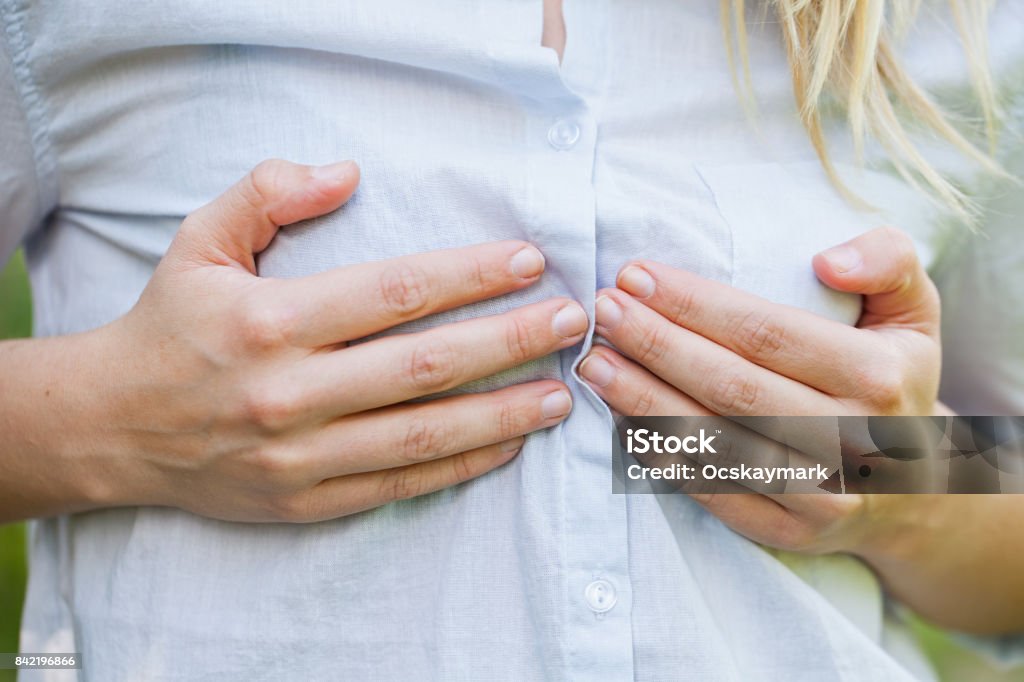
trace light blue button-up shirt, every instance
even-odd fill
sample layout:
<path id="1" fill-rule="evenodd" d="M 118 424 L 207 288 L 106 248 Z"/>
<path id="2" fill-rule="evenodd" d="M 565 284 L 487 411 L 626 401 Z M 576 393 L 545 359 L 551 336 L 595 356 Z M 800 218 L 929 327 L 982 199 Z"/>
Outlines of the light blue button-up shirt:
<path id="1" fill-rule="evenodd" d="M 751 36 L 751 63 L 761 113 L 752 126 L 732 88 L 715 0 L 566 0 L 567 46 L 563 62 L 540 44 L 542 0 L 293 0 L 289 2 L 110 0 L 79 2 L 0 0 L 1 258 L 26 237 L 39 335 L 64 334 L 103 325 L 131 308 L 185 214 L 214 197 L 260 160 L 274 156 L 313 164 L 351 158 L 360 162 L 364 179 L 353 201 L 332 215 L 285 229 L 259 260 L 261 274 L 289 278 L 351 263 L 498 239 L 527 239 L 544 251 L 549 268 L 539 284 L 527 290 L 406 325 L 399 332 L 496 312 L 557 295 L 572 296 L 593 311 L 594 295 L 630 257 L 650 257 L 853 325 L 860 301 L 823 288 L 809 268 L 813 253 L 887 221 L 914 232 L 924 259 L 958 287 L 949 299 L 977 316 L 970 295 L 1004 291 L 971 264 L 999 257 L 1020 280 L 1021 249 L 997 220 L 988 228 L 992 239 L 980 244 L 893 176 L 843 167 L 851 182 L 881 213 L 857 212 L 843 201 L 824 177 L 794 110 L 785 55 L 776 26 L 764 25 Z M 735 534 L 683 496 L 612 495 L 610 411 L 574 374 L 592 339 L 584 344 L 461 389 L 482 390 L 546 376 L 569 384 L 576 406 L 565 423 L 529 437 L 521 455 L 501 469 L 452 489 L 329 522 L 307 525 L 227 523 L 164 508 L 112 509 L 41 521 L 33 529 L 23 651 L 82 651 L 85 667 L 69 680 L 205 679 L 900 680 L 931 675 L 892 617 L 873 574 L 851 557 L 781 558 Z M 947 345 L 945 400 L 969 413 L 1020 412 L 1024 362 L 1005 340 L 1024 330 L 1019 304 L 984 334 Z M 922 75 L 953 92 L 967 92 L 955 34 L 933 21 L 909 50 Z M 1021 66 L 1022 4 L 1008 3 L 993 22 L 992 51 L 999 75 Z M 999 365 L 998 375 L 973 373 L 978 352 Z"/>

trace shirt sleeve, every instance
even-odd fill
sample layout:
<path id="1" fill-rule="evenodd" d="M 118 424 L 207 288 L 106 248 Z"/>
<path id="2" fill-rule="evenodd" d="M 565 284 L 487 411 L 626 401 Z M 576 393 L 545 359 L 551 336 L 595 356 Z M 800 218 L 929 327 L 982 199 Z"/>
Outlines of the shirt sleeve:
<path id="1" fill-rule="evenodd" d="M 41 103 L 38 92 L 31 84 L 24 42 L 16 24 L 0 11 L 0 268 L 4 265 L 14 251 L 24 240 L 31 231 L 41 225 L 46 215 L 55 203 L 54 165 L 46 155 L 37 153 L 42 148 Z"/>

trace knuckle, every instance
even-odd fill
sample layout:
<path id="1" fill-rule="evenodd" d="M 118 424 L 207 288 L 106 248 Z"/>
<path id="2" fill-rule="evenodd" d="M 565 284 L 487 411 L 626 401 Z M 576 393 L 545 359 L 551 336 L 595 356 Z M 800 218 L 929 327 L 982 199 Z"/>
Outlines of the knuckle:
<path id="1" fill-rule="evenodd" d="M 431 393 L 443 390 L 451 386 L 455 381 L 457 372 L 455 353 L 451 346 L 444 340 L 440 338 L 427 338 L 415 347 L 410 356 L 408 363 L 408 375 L 414 390 Z"/>
<path id="2" fill-rule="evenodd" d="M 697 480 L 688 483 L 686 488 L 687 492 L 693 499 L 710 513 L 718 516 L 722 506 L 721 502 L 722 494 L 716 491 L 714 482 L 698 478 Z"/>
<path id="3" fill-rule="evenodd" d="M 918 259 L 916 250 L 913 242 L 910 236 L 900 229 L 890 226 L 885 226 L 880 229 L 889 243 L 890 251 L 891 255 L 900 266 L 908 269 L 916 266 Z"/>
<path id="4" fill-rule="evenodd" d="M 213 218 L 214 209 L 210 205 L 206 205 L 188 214 L 181 223 L 167 253 L 169 257 L 160 262 L 162 267 L 165 262 L 180 266 L 179 259 L 172 256 L 176 253 L 185 263 L 204 262 L 209 261 L 208 248 L 215 233 Z"/>
<path id="5" fill-rule="evenodd" d="M 773 544 L 784 550 L 797 551 L 811 547 L 813 539 L 813 534 L 805 523 L 791 515 L 787 514 L 780 521 L 773 531 L 775 538 Z"/>
<path id="6" fill-rule="evenodd" d="M 501 441 L 504 441 L 519 435 L 519 419 L 518 411 L 515 404 L 509 401 L 503 401 L 498 408 L 498 416 L 497 420 L 498 430 L 498 436 Z"/>
<path id="7" fill-rule="evenodd" d="M 258 449 L 252 458 L 253 469 L 266 489 L 284 491 L 297 491 L 309 483 L 308 467 L 301 453 L 298 449 L 281 446 L 274 446 Z"/>
<path id="8" fill-rule="evenodd" d="M 878 414 L 902 414 L 905 401 L 905 380 L 904 373 L 898 362 L 890 361 L 880 361 L 877 365 L 864 370 L 863 386 L 868 402 Z"/>
<path id="9" fill-rule="evenodd" d="M 411 466 L 392 470 L 385 473 L 381 483 L 381 497 L 387 502 L 391 502 L 413 498 L 425 492 L 426 478 L 422 467 L 416 466 Z"/>
<path id="10" fill-rule="evenodd" d="M 406 262 L 400 262 L 388 265 L 381 273 L 379 285 L 382 302 L 390 314 L 400 317 L 408 317 L 422 312 L 427 306 L 429 302 L 429 283 L 427 274 L 422 270 Z"/>
<path id="11" fill-rule="evenodd" d="M 764 361 L 772 358 L 782 349 L 785 342 L 785 330 L 771 316 L 760 312 L 748 312 L 735 322 L 731 335 L 740 354 L 751 359 Z"/>
<path id="12" fill-rule="evenodd" d="M 274 495 L 269 501 L 269 511 L 272 518 L 277 521 L 289 523 L 306 523 L 317 519 L 312 513 L 307 496 L 291 494 Z"/>
<path id="13" fill-rule="evenodd" d="M 509 319 L 505 336 L 508 358 L 516 364 L 521 364 L 533 358 L 534 343 L 529 322 L 518 315 L 514 315 Z"/>
<path id="14" fill-rule="evenodd" d="M 335 518 L 349 514 L 351 510 L 344 505 L 338 507 L 336 501 L 332 501 L 327 495 L 318 494 L 315 488 L 306 490 L 294 497 L 296 509 L 302 521 L 307 522 L 315 522 Z"/>
<path id="15" fill-rule="evenodd" d="M 177 237 L 188 241 L 194 240 L 202 235 L 204 231 L 203 223 L 204 219 L 203 214 L 203 209 L 198 209 L 186 215 L 180 225 L 177 233 Z"/>
<path id="16" fill-rule="evenodd" d="M 667 335 L 662 325 L 658 324 L 654 324 L 639 331 L 640 334 L 636 349 L 636 358 L 641 364 L 648 365 L 656 363 L 663 358 L 666 352 Z"/>
<path id="17" fill-rule="evenodd" d="M 402 447 L 402 456 L 405 461 L 415 463 L 428 460 L 443 449 L 449 438 L 448 429 L 439 420 L 429 420 L 421 418 L 413 418 L 407 426 Z"/>
<path id="18" fill-rule="evenodd" d="M 450 458 L 451 472 L 451 478 L 454 484 L 461 483 L 476 477 L 477 473 L 470 457 L 467 453 L 461 453 Z"/>
<path id="19" fill-rule="evenodd" d="M 631 407 L 627 416 L 647 416 L 651 414 L 656 403 L 655 388 L 648 386 L 638 390 L 630 401 Z"/>
<path id="20" fill-rule="evenodd" d="M 707 394 L 711 409 L 717 413 L 726 416 L 752 414 L 760 399 L 760 388 L 756 382 L 745 376 L 742 371 L 730 367 L 719 371 L 712 374 L 707 384 Z"/>
<path id="21" fill-rule="evenodd" d="M 835 524 L 843 524 L 858 520 L 866 513 L 866 504 L 864 495 L 852 494 L 854 495 L 823 495 L 815 499 L 822 507 L 822 515 L 829 527 Z"/>
<path id="22" fill-rule="evenodd" d="M 261 302 L 254 302 L 241 306 L 235 326 L 237 334 L 247 348 L 258 351 L 267 351 L 286 346 L 289 332 L 287 319 L 271 306 Z"/>
<path id="23" fill-rule="evenodd" d="M 683 325 L 688 321 L 693 319 L 699 312 L 699 301 L 695 291 L 690 289 L 676 291 L 673 296 L 669 313 L 669 319 L 678 324 Z"/>
<path id="24" fill-rule="evenodd" d="M 271 201 L 276 186 L 287 164 L 279 159 L 267 159 L 259 163 L 246 175 L 242 185 L 242 198 L 254 208 L 261 209 L 267 206 Z"/>
<path id="25" fill-rule="evenodd" d="M 480 257 L 473 256 L 467 266 L 465 278 L 466 283 L 475 291 L 480 292 L 488 291 L 491 287 L 492 276 L 491 269 L 487 267 Z"/>
<path id="26" fill-rule="evenodd" d="M 242 413 L 244 421 L 272 432 L 281 431 L 294 422 L 301 413 L 302 407 L 298 398 L 291 392 L 278 389 L 270 390 L 249 390 L 242 400 Z"/>
<path id="27" fill-rule="evenodd" d="M 256 474 L 262 479 L 275 478 L 287 469 L 287 464 L 284 457 L 275 450 L 268 448 L 255 450 L 251 457 L 251 464 Z"/>

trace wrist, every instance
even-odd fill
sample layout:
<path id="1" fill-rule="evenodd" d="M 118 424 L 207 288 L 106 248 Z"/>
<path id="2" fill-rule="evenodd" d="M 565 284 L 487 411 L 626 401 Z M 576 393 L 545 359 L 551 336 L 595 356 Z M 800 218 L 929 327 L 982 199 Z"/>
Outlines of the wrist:
<path id="1" fill-rule="evenodd" d="M 123 506 L 137 501 L 134 482 L 139 478 L 134 471 L 137 459 L 133 457 L 129 438 L 117 426 L 126 422 L 121 417 L 132 401 L 124 389 L 125 349 L 130 347 L 119 341 L 122 326 L 116 322 L 91 331 L 63 338 L 67 345 L 65 357 L 71 359 L 69 366 L 58 367 L 62 385 L 61 427 L 55 435 L 54 449 L 73 476 L 68 494 L 81 510 Z"/>
<path id="2" fill-rule="evenodd" d="M 938 538 L 940 543 L 946 530 L 945 512 L 939 495 L 912 494 L 900 495 L 890 494 L 886 495 L 865 495 L 864 512 L 858 524 L 859 529 L 850 544 L 848 551 L 862 559 L 881 573 L 927 560 Z"/>
<path id="3" fill-rule="evenodd" d="M 157 495 L 162 489 L 153 483 L 154 476 L 145 453 L 154 448 L 151 437 L 154 428 L 147 417 L 166 407 L 160 399 L 161 391 L 154 384 L 152 358 L 146 358 L 137 346 L 138 330 L 132 330 L 128 317 L 123 317 L 93 332 L 87 342 L 98 361 L 92 367 L 98 371 L 91 378 L 89 399 L 84 413 L 91 425 L 89 432 L 91 474 L 88 479 L 88 495 L 97 508 L 159 504 L 167 503 Z"/>
<path id="4" fill-rule="evenodd" d="M 0 398 L 0 430 L 5 436 L 0 442 L 0 522 L 78 512 L 118 504 L 123 490 L 121 463 L 129 459 L 117 456 L 117 448 L 103 438 L 103 430 L 109 421 L 107 397 L 111 394 L 111 383 L 104 368 L 110 365 L 108 331 L 98 331 L 58 337 L 9 341 L 0 344 L 0 376 L 4 376 L 4 391 Z"/>

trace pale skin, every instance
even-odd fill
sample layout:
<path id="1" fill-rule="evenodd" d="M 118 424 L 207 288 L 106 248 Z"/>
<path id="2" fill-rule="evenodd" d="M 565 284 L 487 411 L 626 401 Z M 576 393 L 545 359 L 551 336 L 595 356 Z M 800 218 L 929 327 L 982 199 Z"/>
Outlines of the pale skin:
<path id="1" fill-rule="evenodd" d="M 76 336 L 0 342 L 0 431 L 0 521 L 132 505 L 161 505 L 228 520 L 307 522 L 335 518 L 445 488 L 487 473 L 515 457 L 528 433 L 558 424 L 572 409 L 567 388 L 558 381 L 535 381 L 492 392 L 412 404 L 408 402 L 575 345 L 584 337 L 588 319 L 576 302 L 556 298 L 505 313 L 348 347 L 349 342 L 416 318 L 528 287 L 543 275 L 543 257 L 529 243 L 506 241 L 343 268 L 300 280 L 276 281 L 255 276 L 254 255 L 267 246 L 279 227 L 329 212 L 348 200 L 358 184 L 358 168 L 347 163 L 316 169 L 278 161 L 265 163 L 217 200 L 189 215 L 135 308 L 109 325 Z M 863 265 L 843 271 L 834 257 L 819 256 L 813 265 L 825 285 L 869 295 L 859 330 L 771 304 L 661 264 L 634 263 L 597 305 L 598 331 L 622 352 L 597 348 L 582 366 L 584 376 L 613 407 L 621 412 L 684 414 L 715 412 L 765 414 L 932 413 L 938 377 L 938 298 L 899 233 L 884 230 L 855 243 Z M 1011 497 L 818 496 L 777 499 L 737 494 L 697 500 L 737 531 L 765 544 L 806 552 L 849 552 L 865 558 L 897 597 L 940 624 L 975 632 L 1008 632 L 1024 628 L 1024 532 L 1020 502 Z M 731 327 L 710 329 L 699 311 L 712 304 L 733 312 Z M 672 368 L 698 362 L 731 381 L 713 383 Z M 545 42 L 561 54 L 566 31 L 545 29 Z M 655 281 L 654 290 L 637 289 L 636 267 Z M 781 337 L 798 343 L 799 360 L 776 343 Z M 613 369 L 598 377 L 599 359 Z"/>
<path id="2" fill-rule="evenodd" d="M 497 315 L 346 347 L 345 343 L 431 313 L 525 288 L 538 281 L 545 266 L 542 254 L 526 242 L 506 241 L 343 268 L 303 279 L 276 281 L 255 276 L 254 254 L 265 248 L 280 226 L 333 211 L 354 193 L 360 173 L 354 163 L 312 168 L 274 160 L 261 165 L 221 197 L 188 217 L 134 308 L 115 322 L 81 335 L 0 343 L 0 431 L 0 521 L 128 505 L 164 505 L 227 520 L 306 522 L 334 518 L 455 485 L 500 466 L 519 453 L 525 434 L 561 422 L 572 408 L 568 390 L 560 381 L 542 380 L 485 393 L 403 405 L 412 398 L 439 392 L 573 345 L 582 339 L 589 321 L 577 302 L 556 298 Z"/>
<path id="3" fill-rule="evenodd" d="M 812 264 L 820 280 L 836 290 L 865 294 L 862 317 L 855 328 L 781 305 L 657 262 L 639 261 L 626 264 L 617 277 L 616 287 L 596 292 L 596 332 L 616 347 L 594 346 L 581 365 L 580 374 L 613 409 L 627 415 L 924 415 L 949 413 L 936 399 L 940 366 L 938 294 L 918 261 L 909 237 L 891 228 L 880 228 L 816 256 Z M 962 630 L 990 633 L 1020 631 L 1024 622 L 1024 498 L 1011 495 L 938 495 L 696 494 L 690 496 L 734 530 L 755 541 L 780 549 L 809 553 L 845 552 L 858 556 L 874 568 L 891 593 L 934 622 Z"/>
<path id="4" fill-rule="evenodd" d="M 659 263 L 628 263 L 620 272 L 615 289 L 598 293 L 596 330 L 621 351 L 596 345 L 580 367 L 583 378 L 618 412 L 631 415 L 950 414 L 937 399 L 940 360 L 938 295 L 916 258 L 909 239 L 893 229 L 863 236 L 848 247 L 815 257 L 814 270 L 825 284 L 843 291 L 866 294 L 864 314 L 856 331 L 802 311 L 779 306 Z M 697 502 L 737 532 L 768 546 L 805 553 L 847 552 L 866 560 L 894 595 L 939 625 L 979 633 L 1017 632 L 1024 628 L 1024 498 L 1017 496 L 780 495 L 772 498 L 750 495 L 694 496 Z M 561 0 L 544 0 L 543 44 L 563 57 L 567 38 Z"/>
<path id="5" fill-rule="evenodd" d="M 562 383 L 542 380 L 485 393 L 406 405 L 410 398 L 428 395 L 574 345 L 584 336 L 588 319 L 576 302 L 558 298 L 488 317 L 346 347 L 346 342 L 440 310 L 528 287 L 542 275 L 544 258 L 528 243 L 507 241 L 342 268 L 303 279 L 276 281 L 254 275 L 254 254 L 267 246 L 279 226 L 331 211 L 348 199 L 358 183 L 358 169 L 350 162 L 318 169 L 277 161 L 264 163 L 224 195 L 188 217 L 133 311 L 109 325 L 81 335 L 0 343 L 0 369 L 7 390 L 0 394 L 0 519 L 11 520 L 128 505 L 163 505 L 228 520 L 307 522 L 335 518 L 458 484 L 499 467 L 516 455 L 527 433 L 559 423 L 572 407 Z M 598 292 L 596 329 L 619 350 L 596 346 L 581 366 L 582 377 L 615 409 L 625 414 L 926 414 L 937 410 L 938 300 L 905 235 L 883 228 L 815 258 L 814 269 L 828 286 L 866 295 L 864 314 L 856 330 L 648 260 L 625 265 L 614 288 Z M 696 498 L 737 532 L 768 545 L 803 552 L 850 552 L 870 563 L 893 593 L 935 622 L 971 632 L 1007 632 L 1022 628 L 1024 529 L 1019 498 L 1008 496 L 759 496 L 751 494 Z"/>

